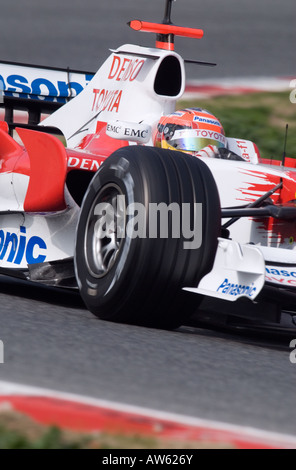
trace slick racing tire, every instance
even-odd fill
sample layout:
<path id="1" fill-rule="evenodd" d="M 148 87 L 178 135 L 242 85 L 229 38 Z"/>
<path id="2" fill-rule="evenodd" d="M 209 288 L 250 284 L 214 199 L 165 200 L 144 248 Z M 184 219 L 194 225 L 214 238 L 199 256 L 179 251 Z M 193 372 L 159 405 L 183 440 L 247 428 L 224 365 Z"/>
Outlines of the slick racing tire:
<path id="1" fill-rule="evenodd" d="M 183 287 L 196 287 L 201 278 L 211 270 L 214 261 L 221 224 L 220 202 L 216 185 L 212 175 L 206 164 L 193 156 L 176 151 L 142 146 L 130 146 L 118 150 L 106 159 L 92 180 L 83 200 L 77 231 L 75 255 L 75 272 L 81 295 L 88 309 L 101 319 L 167 329 L 179 327 L 196 310 L 202 297 L 182 290 Z"/>

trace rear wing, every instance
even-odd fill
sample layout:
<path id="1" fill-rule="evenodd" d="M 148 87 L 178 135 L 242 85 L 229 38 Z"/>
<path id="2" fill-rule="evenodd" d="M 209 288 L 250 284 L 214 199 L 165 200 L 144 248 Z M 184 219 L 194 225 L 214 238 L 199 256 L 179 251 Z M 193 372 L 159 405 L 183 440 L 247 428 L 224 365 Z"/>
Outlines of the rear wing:
<path id="1" fill-rule="evenodd" d="M 42 114 L 50 114 L 77 95 L 85 88 L 94 75 L 92 72 L 85 72 L 76 70 L 38 66 L 12 62 L 0 61 L 0 119 L 7 122 L 11 131 L 16 125 L 20 126 L 24 125 L 24 119 L 23 114 L 16 111 L 25 111 L 28 115 L 26 121 L 26 127 L 33 127 L 39 124 Z"/>

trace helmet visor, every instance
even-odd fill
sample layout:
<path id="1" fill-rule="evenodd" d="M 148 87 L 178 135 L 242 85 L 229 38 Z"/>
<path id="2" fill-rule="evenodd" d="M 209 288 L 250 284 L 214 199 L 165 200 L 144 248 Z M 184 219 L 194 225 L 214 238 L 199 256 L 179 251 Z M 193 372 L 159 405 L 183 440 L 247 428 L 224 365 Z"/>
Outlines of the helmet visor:
<path id="1" fill-rule="evenodd" d="M 204 130 L 184 130 L 182 131 L 176 131 L 172 137 L 168 142 L 171 146 L 178 150 L 182 150 L 194 152 L 197 152 L 209 145 L 217 146 L 217 148 L 221 148 L 226 146 L 226 139 L 224 135 L 217 132 L 208 131 Z"/>

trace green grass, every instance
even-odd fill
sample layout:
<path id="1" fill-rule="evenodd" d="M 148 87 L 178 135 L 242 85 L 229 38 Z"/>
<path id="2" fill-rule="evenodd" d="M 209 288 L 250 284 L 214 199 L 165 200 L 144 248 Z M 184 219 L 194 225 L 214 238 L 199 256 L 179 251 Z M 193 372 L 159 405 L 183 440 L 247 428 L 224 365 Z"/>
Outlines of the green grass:
<path id="1" fill-rule="evenodd" d="M 66 440 L 63 435 L 62 431 L 56 427 L 51 427 L 42 434 L 41 434 L 39 438 L 30 438 L 26 433 L 21 430 L 9 430 L 4 426 L 0 426 L 0 449 L 75 449 L 83 447 L 86 441 L 82 439 L 72 440 Z"/>
<path id="2" fill-rule="evenodd" d="M 98 432 L 80 432 L 61 429 L 55 426 L 48 426 L 40 424 L 36 422 L 28 416 L 15 411 L 4 411 L 0 410 L 0 449 L 109 449 L 172 449 L 233 448 L 233 445 L 223 442 L 217 442 L 213 443 L 206 441 L 196 442 L 184 440 L 165 440 L 160 437 L 119 433 Z"/>
<path id="3" fill-rule="evenodd" d="M 270 158 L 281 159 L 283 153 L 286 122 L 289 126 L 286 157 L 296 157 L 296 104 L 292 104 L 289 99 L 290 92 L 278 92 L 276 93 L 255 93 L 238 96 L 221 96 L 213 98 L 201 100 L 181 101 L 178 104 L 178 109 L 195 106 L 205 108 L 215 115 L 221 122 L 224 128 L 226 136 L 250 140 L 257 144 L 263 158 Z"/>
<path id="4" fill-rule="evenodd" d="M 39 430 L 37 436 L 28 434 L 22 425 L 18 426 L 18 429 L 9 429 L 9 427 L 1 425 L 0 428 L 0 449 L 90 449 L 95 448 L 99 449 L 130 448 L 153 448 L 158 447 L 157 440 L 138 436 L 109 435 L 106 433 L 97 433 L 92 435 L 91 433 L 80 433 L 66 432 L 57 427 L 53 426 Z"/>

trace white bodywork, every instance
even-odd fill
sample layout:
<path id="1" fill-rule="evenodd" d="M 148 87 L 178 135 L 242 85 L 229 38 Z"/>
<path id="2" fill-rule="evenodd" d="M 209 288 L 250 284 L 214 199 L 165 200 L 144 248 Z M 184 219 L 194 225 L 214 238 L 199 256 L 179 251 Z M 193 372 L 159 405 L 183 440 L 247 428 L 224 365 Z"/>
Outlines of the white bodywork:
<path id="1" fill-rule="evenodd" d="M 72 148 L 77 147 L 85 136 L 96 132 L 97 122 L 106 122 L 118 120 L 146 124 L 154 128 L 161 115 L 170 113 L 175 110 L 176 100 L 180 98 L 184 92 L 185 86 L 185 79 L 184 62 L 178 54 L 157 49 L 152 49 L 131 45 L 124 45 L 112 53 L 93 78 L 88 87 L 75 99 L 46 119 L 42 124 L 60 128 L 67 139 L 67 145 Z M 156 76 L 163 60 L 168 57 L 174 57 L 179 61 L 181 72 L 181 85 L 178 94 L 173 96 L 162 96 L 156 93 L 154 87 Z M 152 138 L 146 143 L 152 146 Z"/>
<path id="2" fill-rule="evenodd" d="M 78 148 L 86 136 L 95 135 L 99 124 L 105 122 L 109 138 L 125 139 L 131 144 L 153 145 L 153 135 L 160 117 L 175 111 L 177 100 L 181 98 L 185 87 L 184 61 L 179 55 L 171 51 L 128 45 L 124 45 L 112 53 L 92 79 L 84 74 L 71 76 L 70 84 L 64 72 L 30 68 L 0 63 L 0 81 L 6 93 L 16 97 L 26 93 L 40 100 L 49 98 L 55 100 L 81 91 L 74 99 L 63 106 L 43 121 L 42 125 L 58 127 L 63 133 L 69 148 Z M 265 227 L 261 228 L 262 222 L 245 217 L 235 223 L 230 230 L 231 240 L 219 239 L 215 263 L 211 272 L 204 277 L 196 287 L 186 289 L 194 292 L 232 301 L 244 296 L 254 300 L 267 280 L 277 285 L 296 286 L 296 244 L 294 240 L 294 232 L 278 239 Z M 67 209 L 59 213 L 29 214 L 23 212 L 29 178 L 25 175 L 1 172 L 0 179 L 0 267 L 25 269 L 30 263 L 59 260 L 73 257 L 76 225 L 79 215 L 79 208 L 70 197 L 67 201 Z M 283 176 L 293 184 L 296 180 L 296 173 L 291 171 L 289 176 L 283 169 L 258 165 L 258 156 L 251 142 L 228 137 L 228 148 L 244 157 L 245 162 L 203 158 L 214 176 L 220 196 L 222 208 L 241 206 L 253 201 L 276 185 L 266 175 L 266 170 L 277 181 Z M 162 94 L 155 89 L 156 79 L 164 61 L 170 58 L 179 63 L 180 84 L 176 93 Z M 16 211 L 16 214 L 7 214 L 7 211 Z M 265 259 L 270 264 L 265 267 Z M 281 268 L 277 263 L 284 263 Z M 15 79 L 16 74 L 22 78 Z M 249 245 L 250 241 L 257 246 Z"/>
<path id="3" fill-rule="evenodd" d="M 225 300 L 234 301 L 241 297 L 246 297 L 253 300 L 261 290 L 265 281 L 265 265 L 263 256 L 259 249 L 250 245 L 242 245 L 234 241 L 219 238 L 218 242 L 218 246 L 214 264 L 212 271 L 202 278 L 197 288 L 184 288 L 185 290 L 199 294 L 215 297 Z"/>

